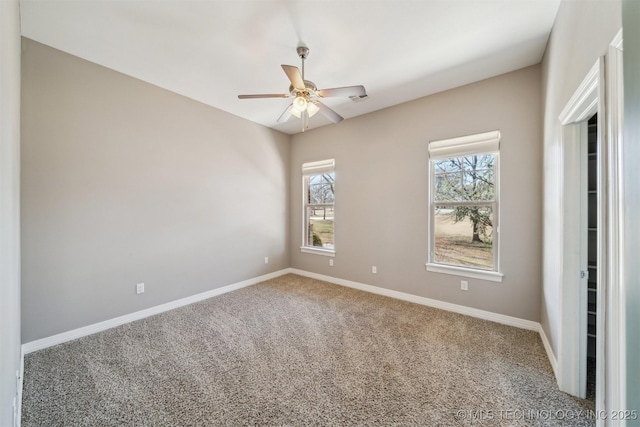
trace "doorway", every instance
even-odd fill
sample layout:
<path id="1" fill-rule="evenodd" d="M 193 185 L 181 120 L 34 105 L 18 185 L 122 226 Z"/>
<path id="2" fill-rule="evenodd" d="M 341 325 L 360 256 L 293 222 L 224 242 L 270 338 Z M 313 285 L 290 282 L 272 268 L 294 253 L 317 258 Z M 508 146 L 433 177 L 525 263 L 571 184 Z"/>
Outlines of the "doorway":
<path id="1" fill-rule="evenodd" d="M 595 402 L 596 393 L 597 351 L 598 330 L 597 326 L 598 308 L 598 253 L 603 249 L 598 247 L 598 166 L 599 160 L 598 151 L 598 115 L 597 113 L 587 121 L 587 171 L 586 194 L 583 194 L 587 201 L 586 205 L 587 211 L 582 213 L 587 219 L 587 245 L 586 254 L 587 270 L 586 274 L 587 288 L 587 294 L 586 321 L 587 325 L 586 378 L 586 398 Z"/>
<path id="2" fill-rule="evenodd" d="M 562 259 L 561 303 L 562 307 L 561 336 L 558 358 L 558 382 L 561 390 L 582 398 L 591 397 L 596 401 L 596 409 L 604 409 L 604 394 L 600 388 L 604 383 L 602 364 L 604 360 L 604 292 L 603 288 L 606 278 L 606 243 L 606 194 L 603 190 L 603 178 L 606 174 L 605 153 L 602 149 L 603 133 L 603 114 L 597 114 L 604 111 L 604 61 L 601 57 L 592 68 L 576 91 L 559 117 L 562 128 Z"/>
<path id="3" fill-rule="evenodd" d="M 560 290 L 561 303 L 557 378 L 560 389 L 575 396 L 595 398 L 596 412 L 626 407 L 627 399 L 626 391 L 625 294 L 621 257 L 623 252 L 622 215 L 623 197 L 622 174 L 623 66 L 622 29 L 610 44 L 606 59 L 607 78 L 605 83 L 605 57 L 599 58 L 575 92 L 558 118 L 562 127 L 561 175 L 561 200 L 562 268 Z M 591 149 L 595 174 L 590 177 L 596 206 L 588 206 L 588 187 L 581 187 L 588 179 L 588 155 L 589 133 L 591 133 Z M 585 266 L 581 255 L 589 251 L 589 233 L 594 244 Z M 591 217 L 580 214 L 589 210 L 596 212 Z M 606 420 L 598 419 L 595 424 L 602 427 Z M 589 326 L 589 311 L 595 313 Z M 581 277 L 585 268 L 589 278 Z M 589 353 L 596 358 L 589 358 Z"/>

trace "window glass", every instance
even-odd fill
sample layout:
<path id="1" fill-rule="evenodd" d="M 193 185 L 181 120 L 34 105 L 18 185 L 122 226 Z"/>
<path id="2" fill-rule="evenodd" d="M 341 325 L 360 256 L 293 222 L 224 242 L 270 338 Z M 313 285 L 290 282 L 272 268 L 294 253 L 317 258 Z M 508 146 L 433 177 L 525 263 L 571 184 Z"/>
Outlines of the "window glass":
<path id="1" fill-rule="evenodd" d="M 492 201 L 494 197 L 494 166 L 495 156 L 490 154 L 434 160 L 435 196 L 434 201 L 438 202 L 445 201 Z"/>
<path id="2" fill-rule="evenodd" d="M 432 160 L 433 180 L 433 195 L 431 205 L 432 223 L 431 262 L 441 264 L 489 270 L 496 270 L 496 259 L 494 239 L 494 228 L 496 224 L 496 202 L 495 179 L 497 155 L 488 153 Z"/>
<path id="3" fill-rule="evenodd" d="M 491 207 L 466 207 L 436 206 L 434 212 L 434 262 L 444 264 L 493 270 L 493 231 L 491 220 L 493 212 Z M 474 224 L 472 217 L 478 219 Z"/>

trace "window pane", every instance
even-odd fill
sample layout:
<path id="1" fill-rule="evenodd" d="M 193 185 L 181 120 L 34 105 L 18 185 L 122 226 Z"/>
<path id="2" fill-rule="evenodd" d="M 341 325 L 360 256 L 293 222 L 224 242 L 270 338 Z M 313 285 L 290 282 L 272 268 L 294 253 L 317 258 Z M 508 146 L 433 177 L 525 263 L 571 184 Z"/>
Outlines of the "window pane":
<path id="1" fill-rule="evenodd" d="M 313 246 L 328 249 L 334 249 L 334 210 L 333 206 L 329 207 L 317 207 L 309 206 L 307 209 L 308 227 L 306 239 L 307 246 Z"/>
<path id="2" fill-rule="evenodd" d="M 462 171 L 463 171 L 460 159 L 454 158 L 455 159 L 438 160 L 434 162 L 435 192 L 435 201 L 462 201 L 463 197 L 462 190 Z"/>
<path id="3" fill-rule="evenodd" d="M 490 154 L 454 158 L 434 161 L 435 202 L 452 201 L 463 202 L 470 201 L 494 201 L 494 164 L 495 156 Z"/>
<path id="4" fill-rule="evenodd" d="M 494 189 L 494 155 L 480 155 L 478 156 L 470 156 L 462 158 L 464 167 L 464 192 L 468 200 L 487 201 L 493 200 L 494 195 L 493 191 Z"/>
<path id="5" fill-rule="evenodd" d="M 489 207 L 469 206 L 459 207 L 435 206 L 434 223 L 435 245 L 434 261 L 438 263 L 485 269 L 493 269 L 493 236 L 492 231 L 493 209 Z"/>
<path id="6" fill-rule="evenodd" d="M 458 173 L 441 173 L 435 175 L 436 193 L 436 201 L 463 201 L 464 198 L 461 191 L 462 185 L 462 175 L 459 171 Z"/>
<path id="7" fill-rule="evenodd" d="M 326 173 L 327 174 L 309 176 L 309 182 L 307 198 L 307 203 L 312 204 L 319 204 L 334 203 L 334 185 L 335 181 L 334 172 Z"/>

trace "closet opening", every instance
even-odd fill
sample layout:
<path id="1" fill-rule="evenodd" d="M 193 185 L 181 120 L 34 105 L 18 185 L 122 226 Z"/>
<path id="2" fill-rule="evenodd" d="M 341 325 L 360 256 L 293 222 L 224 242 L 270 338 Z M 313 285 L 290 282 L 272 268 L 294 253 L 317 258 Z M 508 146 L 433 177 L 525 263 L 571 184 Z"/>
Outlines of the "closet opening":
<path id="1" fill-rule="evenodd" d="M 587 353 L 586 368 L 587 366 L 586 398 L 595 401 L 596 392 L 597 336 L 597 304 L 598 254 L 598 129 L 597 113 L 588 120 L 587 145 L 587 216 L 587 291 Z"/>

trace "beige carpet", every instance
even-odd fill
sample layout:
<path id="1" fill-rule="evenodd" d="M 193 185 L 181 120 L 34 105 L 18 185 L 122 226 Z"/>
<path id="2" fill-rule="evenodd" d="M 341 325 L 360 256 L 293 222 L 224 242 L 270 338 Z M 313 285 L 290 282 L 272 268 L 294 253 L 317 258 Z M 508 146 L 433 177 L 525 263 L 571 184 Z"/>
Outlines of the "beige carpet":
<path id="1" fill-rule="evenodd" d="M 22 426 L 228 426 L 253 425 L 283 426 L 342 425 L 429 426 L 567 426 L 594 425 L 591 402 L 576 399 L 559 391 L 538 334 L 532 332 L 367 293 L 294 275 L 285 276 L 25 356 Z"/>

